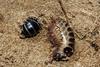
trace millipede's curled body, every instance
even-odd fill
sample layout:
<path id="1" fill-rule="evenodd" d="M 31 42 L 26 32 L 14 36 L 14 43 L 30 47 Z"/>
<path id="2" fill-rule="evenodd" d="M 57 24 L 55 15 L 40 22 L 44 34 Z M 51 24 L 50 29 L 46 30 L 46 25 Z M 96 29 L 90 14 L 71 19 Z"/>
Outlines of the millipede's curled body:
<path id="1" fill-rule="evenodd" d="M 41 28 L 41 23 L 40 23 L 38 18 L 34 17 L 28 17 L 24 22 L 23 26 L 22 24 L 21 27 L 21 34 L 20 38 L 29 38 L 37 35 L 39 32 Z"/>
<path id="2" fill-rule="evenodd" d="M 59 18 L 55 20 L 54 18 L 52 22 L 50 25 L 49 27 L 48 25 L 48 38 L 51 44 L 56 48 L 53 52 L 52 54 L 53 60 L 60 61 L 67 61 L 69 58 L 70 57 L 72 56 L 74 52 L 74 48 L 75 40 L 74 33 L 68 22 L 63 20 L 64 19 Z"/>

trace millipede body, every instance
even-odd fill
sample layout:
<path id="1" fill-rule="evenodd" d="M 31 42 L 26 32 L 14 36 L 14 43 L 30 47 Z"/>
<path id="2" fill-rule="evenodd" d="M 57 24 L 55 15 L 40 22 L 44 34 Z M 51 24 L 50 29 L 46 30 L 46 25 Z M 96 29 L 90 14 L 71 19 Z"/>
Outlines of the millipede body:
<path id="1" fill-rule="evenodd" d="M 67 61 L 69 58 L 70 57 L 73 55 L 74 51 L 74 49 L 75 39 L 73 30 L 70 26 L 67 20 L 66 22 L 65 20 L 61 18 L 56 18 L 58 19 L 52 19 L 52 21 L 48 27 L 48 38 L 53 47 L 56 48 L 52 53 L 52 56 L 53 60 L 60 61 Z"/>

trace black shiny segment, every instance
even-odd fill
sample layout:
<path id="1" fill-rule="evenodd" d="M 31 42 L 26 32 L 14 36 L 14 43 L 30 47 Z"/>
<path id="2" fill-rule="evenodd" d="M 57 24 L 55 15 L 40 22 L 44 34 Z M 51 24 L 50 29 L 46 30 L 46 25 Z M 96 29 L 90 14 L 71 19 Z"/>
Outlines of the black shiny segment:
<path id="1" fill-rule="evenodd" d="M 29 34 L 25 28 L 23 24 L 22 28 L 23 26 L 23 29 L 21 33 L 21 35 L 29 35 Z"/>
<path id="2" fill-rule="evenodd" d="M 34 29 L 34 30 L 39 31 L 40 27 L 39 28 L 39 23 L 34 22 L 32 23 L 31 23 Z"/>
<path id="3" fill-rule="evenodd" d="M 34 33 L 35 35 L 36 33 L 36 31 L 31 23 L 27 23 L 27 25 L 26 26 L 30 34 L 30 35 Z"/>
<path id="4" fill-rule="evenodd" d="M 65 49 L 64 47 L 64 52 L 68 57 L 72 56 L 73 52 L 72 53 L 73 49 L 70 47 L 66 47 Z"/>

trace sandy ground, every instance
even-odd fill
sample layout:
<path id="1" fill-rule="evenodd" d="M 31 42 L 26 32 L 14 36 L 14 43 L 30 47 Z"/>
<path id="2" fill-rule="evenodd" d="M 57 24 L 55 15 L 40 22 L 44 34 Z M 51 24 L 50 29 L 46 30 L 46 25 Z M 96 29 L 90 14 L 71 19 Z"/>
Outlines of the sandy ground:
<path id="1" fill-rule="evenodd" d="M 68 13 L 68 17 L 71 19 L 72 23 L 70 23 L 70 24 L 77 35 L 76 37 L 75 52 L 68 62 L 54 62 L 51 64 L 46 65 L 45 62 L 46 61 L 47 61 L 50 54 L 50 50 L 53 49 L 49 46 L 51 45 L 47 39 L 46 33 L 48 32 L 44 29 L 35 37 L 27 39 L 20 39 L 19 37 L 20 33 L 19 32 L 20 30 L 18 26 L 20 24 L 22 24 L 25 19 L 26 18 L 30 16 L 34 16 L 38 17 L 40 14 L 44 14 L 44 16 L 40 18 L 47 20 L 47 23 L 50 22 L 50 16 L 60 16 L 64 17 L 63 13 L 57 0 L 0 0 L 0 67 L 100 67 L 100 27 L 100 0 L 62 0 L 64 7 L 67 13 Z M 93 42 L 97 45 L 93 47 L 90 43 Z"/>

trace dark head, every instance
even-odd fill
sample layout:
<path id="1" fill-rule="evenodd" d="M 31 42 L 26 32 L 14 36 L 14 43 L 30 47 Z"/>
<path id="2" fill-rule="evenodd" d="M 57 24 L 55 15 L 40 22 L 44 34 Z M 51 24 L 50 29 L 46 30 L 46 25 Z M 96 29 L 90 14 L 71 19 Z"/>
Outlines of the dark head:
<path id="1" fill-rule="evenodd" d="M 62 61 L 64 57 L 65 59 L 66 57 L 66 56 L 60 53 L 57 53 L 53 55 L 53 59 L 56 61 Z"/>
<path id="2" fill-rule="evenodd" d="M 54 54 L 53 57 L 54 60 L 59 61 L 68 61 L 68 57 L 72 56 L 73 52 L 73 49 L 69 47 L 65 47 L 67 48 L 64 48 L 63 53 L 59 52 Z"/>
<path id="3" fill-rule="evenodd" d="M 39 23 L 38 18 L 35 17 L 31 18 L 33 17 L 29 17 L 25 20 L 27 21 L 24 21 L 24 25 L 23 23 L 22 28 L 21 35 L 22 35 L 26 38 L 32 37 L 37 35 L 39 32 L 41 28 L 40 21 Z"/>

